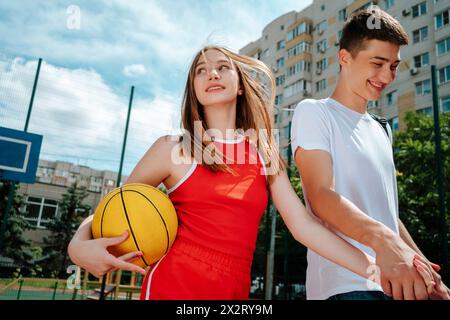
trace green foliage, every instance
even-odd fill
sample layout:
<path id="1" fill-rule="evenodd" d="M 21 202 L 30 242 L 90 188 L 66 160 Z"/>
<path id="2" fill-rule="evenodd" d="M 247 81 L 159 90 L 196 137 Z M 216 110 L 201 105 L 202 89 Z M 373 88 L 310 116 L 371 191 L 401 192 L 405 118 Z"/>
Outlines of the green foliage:
<path id="1" fill-rule="evenodd" d="M 442 225 L 439 213 L 437 175 L 437 164 L 435 150 L 434 122 L 432 117 L 415 113 L 408 113 L 405 118 L 407 127 L 405 131 L 396 133 L 394 137 L 394 155 L 397 171 L 400 217 L 415 241 L 424 254 L 432 261 L 441 264 L 443 260 L 443 247 L 441 241 Z M 448 192 L 450 185 L 450 114 L 441 114 L 440 119 L 444 190 L 446 207 L 447 239 L 450 239 L 449 234 L 450 219 L 448 209 L 450 202 L 450 192 Z M 450 246 L 449 241 L 446 248 Z"/>
<path id="2" fill-rule="evenodd" d="M 3 240 L 3 246 L 1 254 L 6 257 L 13 259 L 17 268 L 16 272 L 20 274 L 27 275 L 37 273 L 38 269 L 34 264 L 35 255 L 32 248 L 30 248 L 30 241 L 26 239 L 24 232 L 32 227 L 24 217 L 26 205 L 25 203 L 24 196 L 17 192 L 18 187 L 17 184 L 13 201 L 6 224 L 6 227 Z M 0 181 L 0 210 L 1 214 L 0 218 L 2 223 L 7 204 L 10 187 L 12 182 L 6 181 Z"/>

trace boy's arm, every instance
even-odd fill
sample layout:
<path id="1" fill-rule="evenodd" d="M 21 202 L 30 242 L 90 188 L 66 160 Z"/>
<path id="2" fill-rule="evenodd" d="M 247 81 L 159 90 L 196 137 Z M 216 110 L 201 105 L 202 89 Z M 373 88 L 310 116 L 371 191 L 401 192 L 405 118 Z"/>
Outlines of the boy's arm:
<path id="1" fill-rule="evenodd" d="M 283 220 L 293 237 L 302 244 L 333 262 L 338 264 L 366 278 L 373 278 L 373 274 L 371 266 L 375 264 L 375 260 L 340 237 L 331 231 L 311 215 L 307 211 L 300 199 L 292 188 L 289 180 L 285 172 L 276 176 L 270 186 L 270 193 L 274 204 L 282 216 Z M 375 278 L 370 280 L 376 280 Z"/>
<path id="2" fill-rule="evenodd" d="M 355 240 L 362 244 L 372 248 L 376 253 L 376 262 L 381 271 L 381 283 L 384 291 L 396 299 L 424 299 L 428 298 L 427 290 L 424 281 L 413 265 L 413 259 L 415 252 L 396 234 L 386 226 L 368 216 L 349 200 L 334 191 L 333 170 L 331 157 L 328 152 L 320 150 L 308 150 L 298 147 L 295 151 L 295 161 L 301 177 L 305 194 L 315 215 L 327 223 L 330 227 Z"/>

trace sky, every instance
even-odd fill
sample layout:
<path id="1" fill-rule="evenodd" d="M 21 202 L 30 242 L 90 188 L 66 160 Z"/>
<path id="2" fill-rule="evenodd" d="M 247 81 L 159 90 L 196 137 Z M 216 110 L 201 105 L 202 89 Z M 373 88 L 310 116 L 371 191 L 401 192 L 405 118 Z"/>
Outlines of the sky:
<path id="1" fill-rule="evenodd" d="M 102 170 L 118 171 L 131 86 L 135 86 L 123 171 L 127 176 L 157 137 L 167 134 L 176 134 L 180 126 L 180 106 L 188 69 L 195 53 L 205 44 L 219 44 L 236 51 L 260 37 L 265 26 L 278 17 L 293 10 L 299 11 L 310 4 L 312 0 L 179 0 L 167 1 L 147 0 L 42 1 L 24 0 L 0 0 L 0 126 L 23 130 L 28 109 L 38 58 L 43 59 L 28 131 L 44 135 L 41 151 L 41 159 L 66 161 Z"/>

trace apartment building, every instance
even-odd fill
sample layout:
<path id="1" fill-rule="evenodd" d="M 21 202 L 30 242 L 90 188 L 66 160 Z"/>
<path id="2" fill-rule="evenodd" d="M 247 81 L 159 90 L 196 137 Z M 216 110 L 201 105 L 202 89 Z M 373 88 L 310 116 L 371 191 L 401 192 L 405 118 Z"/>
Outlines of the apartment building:
<path id="1" fill-rule="evenodd" d="M 42 238 L 50 233 L 46 229 L 47 224 L 58 215 L 58 204 L 71 185 L 76 182 L 79 187 L 85 187 L 88 192 L 88 197 L 84 200 L 84 204 L 90 205 L 93 211 L 101 198 L 111 191 L 116 187 L 117 173 L 106 170 L 97 170 L 84 166 L 76 165 L 68 162 L 56 161 L 39 160 L 36 176 L 36 182 L 33 184 L 25 184 L 21 183 L 17 192 L 25 196 L 27 207 L 26 213 L 26 218 L 34 228 L 25 233 L 26 237 L 33 241 L 34 244 L 38 245 L 42 244 Z M 122 176 L 121 182 L 126 180 L 127 176 Z"/>
<path id="2" fill-rule="evenodd" d="M 341 0 L 332 1 L 314 0 L 312 4 L 300 11 L 291 11 L 275 19 L 264 28 L 260 38 L 240 49 L 240 53 L 256 58 L 266 63 L 272 70 L 276 79 L 276 90 L 274 119 L 275 127 L 280 130 L 280 150 L 283 157 L 287 160 L 289 149 L 289 129 L 292 113 L 289 109 L 293 109 L 304 98 L 325 98 L 333 92 L 339 72 L 339 64 L 337 57 L 342 29 L 348 15 L 358 9 L 376 5 L 398 19 L 409 35 L 410 45 L 402 48 L 401 53 L 402 62 L 399 66 L 396 81 L 386 88 L 379 100 L 368 102 L 369 111 L 386 117 L 394 131 L 404 128 L 404 117 L 406 112 L 414 111 L 432 114 L 431 65 L 436 65 L 440 111 L 450 112 L 450 26 L 449 21 L 450 1 L 438 0 L 415 1 L 407 0 L 385 0 L 375 1 L 359 0 L 355 1 Z"/>

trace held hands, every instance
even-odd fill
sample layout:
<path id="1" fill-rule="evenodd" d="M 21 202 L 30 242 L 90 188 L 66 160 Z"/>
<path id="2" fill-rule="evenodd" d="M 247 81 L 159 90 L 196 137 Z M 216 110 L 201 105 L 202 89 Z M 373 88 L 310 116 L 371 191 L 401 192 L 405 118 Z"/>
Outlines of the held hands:
<path id="1" fill-rule="evenodd" d="M 441 280 L 441 276 L 437 272 L 441 269 L 439 265 L 430 262 L 423 257 L 416 255 L 414 258 L 413 264 L 424 280 L 427 285 L 427 289 L 428 293 L 430 299 L 435 300 L 450 300 L 450 290 Z M 431 265 L 431 273 L 429 270 Z"/>
<path id="2" fill-rule="evenodd" d="M 395 236 L 385 238 L 386 242 L 376 250 L 376 263 L 379 267 L 381 272 L 381 285 L 385 294 L 396 300 L 426 300 L 433 291 L 434 284 L 436 284 L 430 264 L 425 262 L 425 259 L 414 259 L 416 252 L 411 249 L 400 237 Z M 414 261 L 420 261 L 421 263 L 417 264 L 420 268 L 415 266 Z"/>
<path id="3" fill-rule="evenodd" d="M 131 252 L 118 257 L 116 257 L 108 252 L 107 248 L 121 243 L 127 239 L 129 235 L 127 231 L 120 236 L 109 238 L 103 238 L 87 240 L 75 240 L 70 243 L 68 248 L 69 254 L 73 262 L 79 266 L 85 269 L 90 273 L 99 278 L 108 273 L 119 269 L 131 271 L 140 273 L 144 275 L 146 270 L 130 262 L 137 260 L 143 254 L 138 251 Z"/>

